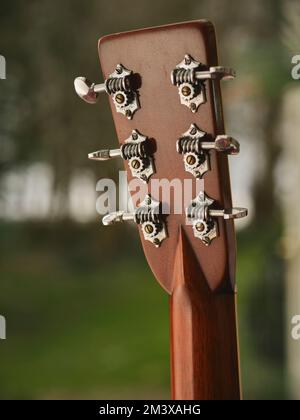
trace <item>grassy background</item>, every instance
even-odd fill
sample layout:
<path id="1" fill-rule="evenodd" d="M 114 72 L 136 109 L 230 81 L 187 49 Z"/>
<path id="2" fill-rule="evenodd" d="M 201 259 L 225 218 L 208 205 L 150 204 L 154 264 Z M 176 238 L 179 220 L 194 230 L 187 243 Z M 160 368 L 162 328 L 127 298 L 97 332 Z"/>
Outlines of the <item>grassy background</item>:
<path id="1" fill-rule="evenodd" d="M 7 318 L 7 340 L 1 342 L 0 351 L 1 369 L 0 398 L 169 398 L 169 347 L 168 298 L 155 281 L 145 261 L 136 236 L 130 229 L 122 227 L 124 241 L 116 245 L 113 251 L 108 241 L 106 249 L 97 246 L 97 237 L 106 230 L 92 226 L 64 225 L 64 235 L 61 235 L 62 225 L 1 225 L 1 283 L 0 310 Z M 239 307 L 243 384 L 245 398 L 276 398 L 285 394 L 283 356 L 278 356 L 278 348 L 282 347 L 277 301 L 270 302 L 276 309 L 275 317 L 265 298 L 263 290 L 266 286 L 265 268 L 269 266 L 269 258 L 276 259 L 270 250 L 269 255 L 265 252 L 273 238 L 262 234 L 259 241 L 254 233 L 246 232 L 239 236 Z M 280 278 L 280 266 L 274 269 Z M 273 345 L 277 351 L 272 355 Z"/>

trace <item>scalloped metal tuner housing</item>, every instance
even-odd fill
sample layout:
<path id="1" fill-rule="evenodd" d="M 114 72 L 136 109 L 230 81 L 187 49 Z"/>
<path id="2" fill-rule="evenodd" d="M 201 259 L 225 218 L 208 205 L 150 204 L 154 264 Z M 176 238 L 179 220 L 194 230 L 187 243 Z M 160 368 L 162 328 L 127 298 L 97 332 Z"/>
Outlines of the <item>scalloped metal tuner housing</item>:
<path id="1" fill-rule="evenodd" d="M 214 204 L 214 200 L 210 199 L 204 192 L 200 192 L 200 193 L 191 203 L 186 212 L 187 217 L 187 221 L 192 224 L 193 229 L 195 237 L 200 239 L 204 244 L 204 245 L 209 246 L 214 239 L 218 236 L 218 228 L 216 220 L 209 216 L 208 211 L 209 207 Z"/>
<path id="2" fill-rule="evenodd" d="M 210 156 L 209 151 L 214 150 L 225 153 L 235 155 L 239 153 L 240 147 L 238 142 L 231 137 L 224 135 L 217 136 L 215 140 L 212 142 L 210 136 L 205 132 L 199 129 L 196 124 L 192 124 L 188 131 L 177 141 L 177 152 L 183 155 L 185 170 L 193 174 L 197 178 L 201 178 L 205 173 L 211 169 L 210 162 Z"/>
<path id="3" fill-rule="evenodd" d="M 147 195 L 144 200 L 136 210 L 132 213 L 127 213 L 122 211 L 110 213 L 103 218 L 103 224 L 106 226 L 112 225 L 116 223 L 127 221 L 133 221 L 140 226 L 145 240 L 150 242 L 158 248 L 161 244 L 167 237 L 167 232 L 165 223 L 163 219 L 161 203 L 153 199 L 152 199 L 151 195 Z"/>
<path id="4" fill-rule="evenodd" d="M 113 101 L 117 112 L 121 113 L 129 119 L 132 119 L 134 114 L 140 107 L 138 92 L 134 89 L 132 81 L 133 71 L 126 69 L 122 64 L 118 64 L 115 70 L 109 77 L 105 82 L 105 88 L 107 93 L 112 96 Z"/>
<path id="5" fill-rule="evenodd" d="M 138 178 L 145 182 L 148 182 L 150 178 L 155 172 L 154 160 L 152 155 L 150 142 L 149 138 L 143 135 L 136 130 L 133 130 L 131 135 L 119 149 L 106 149 L 95 152 L 89 154 L 89 159 L 97 161 L 105 161 L 113 158 L 120 157 L 127 161 L 133 177 Z"/>
<path id="6" fill-rule="evenodd" d="M 151 154 L 149 145 L 149 141 L 148 137 L 143 135 L 134 129 L 131 135 L 124 143 L 121 147 L 121 152 L 123 159 L 127 160 L 130 169 L 133 176 L 139 178 L 144 182 L 148 182 L 150 178 L 155 172 L 154 160 Z"/>
<path id="7" fill-rule="evenodd" d="M 177 141 L 177 153 L 183 154 L 183 158 L 186 171 L 191 173 L 197 178 L 201 178 L 206 172 L 210 170 L 210 163 L 209 154 L 201 148 L 201 144 L 207 136 L 207 133 L 201 130 L 194 124 L 192 124 L 188 131 Z"/>
<path id="8" fill-rule="evenodd" d="M 221 209 L 217 209 L 214 207 L 215 201 L 207 196 L 202 190 L 198 196 L 194 199 L 186 210 L 187 222 L 192 224 L 194 236 L 202 241 L 204 245 L 209 246 L 218 235 L 218 226 L 216 218 L 222 218 L 225 220 L 245 218 L 248 214 L 248 210 L 244 208 Z"/>
<path id="9" fill-rule="evenodd" d="M 235 77 L 235 72 L 233 69 L 219 66 L 209 68 L 203 64 L 195 60 L 189 55 L 187 54 L 182 62 L 178 64 L 171 74 L 171 80 L 173 85 L 178 87 L 179 95 L 181 104 L 186 106 L 194 113 L 196 113 L 199 107 L 203 104 L 207 102 L 205 82 L 208 79 L 231 79 Z"/>

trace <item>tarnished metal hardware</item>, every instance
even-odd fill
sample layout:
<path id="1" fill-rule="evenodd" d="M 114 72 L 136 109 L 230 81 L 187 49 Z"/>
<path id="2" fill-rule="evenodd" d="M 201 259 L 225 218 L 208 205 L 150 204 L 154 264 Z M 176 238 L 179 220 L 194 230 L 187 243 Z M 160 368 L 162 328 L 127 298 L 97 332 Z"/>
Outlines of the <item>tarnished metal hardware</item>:
<path id="1" fill-rule="evenodd" d="M 178 64 L 171 74 L 171 80 L 173 85 L 178 87 L 181 104 L 189 107 L 192 112 L 196 113 L 199 107 L 207 101 L 206 92 L 205 81 L 209 79 L 213 80 L 216 79 L 223 80 L 233 79 L 236 75 L 234 70 L 230 68 L 218 66 L 209 68 L 197 61 L 187 54 L 182 62 Z"/>
<path id="2" fill-rule="evenodd" d="M 118 64 L 115 70 L 103 84 L 94 84 L 84 77 L 77 77 L 74 82 L 75 91 L 81 99 L 90 104 L 95 104 L 97 101 L 100 93 L 106 93 L 111 95 L 117 112 L 125 115 L 128 119 L 132 119 L 133 115 L 140 107 L 138 93 L 134 85 L 133 78 L 133 71 L 126 69 L 122 64 Z"/>
<path id="3" fill-rule="evenodd" d="M 136 210 L 132 213 L 127 213 L 122 211 L 111 213 L 104 217 L 102 221 L 105 226 L 113 225 L 114 224 L 125 221 L 132 221 L 141 227 L 145 240 L 151 242 L 157 247 L 159 247 L 163 241 L 163 240 L 167 238 L 167 233 L 165 223 L 163 219 L 161 204 L 153 199 L 150 195 L 147 195 L 145 199 Z"/>
<path id="4" fill-rule="evenodd" d="M 248 210 L 244 208 L 220 209 L 215 209 L 214 207 L 215 201 L 207 196 L 204 192 L 201 192 L 191 203 L 186 211 L 187 221 L 192 223 L 192 225 L 195 237 L 200 239 L 208 247 L 214 239 L 218 236 L 218 226 L 216 218 L 222 218 L 225 220 L 245 218 L 248 214 Z"/>
<path id="5" fill-rule="evenodd" d="M 184 163 L 186 171 L 192 173 L 197 178 L 201 178 L 206 172 L 210 170 L 210 158 L 209 151 L 212 150 L 219 152 L 235 155 L 239 153 L 240 147 L 238 141 L 226 135 L 220 135 L 216 137 L 215 141 L 210 141 L 208 134 L 200 129 L 194 124 L 192 124 L 188 131 L 177 141 L 177 152 L 184 156 Z"/>
<path id="6" fill-rule="evenodd" d="M 130 169 L 133 176 L 139 178 L 146 183 L 155 172 L 154 162 L 151 151 L 151 146 L 149 138 L 143 135 L 134 129 L 131 135 L 123 144 L 120 149 L 102 150 L 92 153 L 88 155 L 89 159 L 99 161 L 103 161 L 111 159 L 111 158 L 120 157 L 127 161 Z"/>

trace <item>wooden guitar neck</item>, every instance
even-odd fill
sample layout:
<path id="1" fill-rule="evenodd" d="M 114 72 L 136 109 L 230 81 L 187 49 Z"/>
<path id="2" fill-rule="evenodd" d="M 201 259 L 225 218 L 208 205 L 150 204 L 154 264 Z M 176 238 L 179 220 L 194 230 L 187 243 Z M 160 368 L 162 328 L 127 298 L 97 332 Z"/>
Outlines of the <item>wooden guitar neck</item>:
<path id="1" fill-rule="evenodd" d="M 170 321 L 172 398 L 176 400 L 240 400 L 239 360 L 236 321 L 236 300 L 234 292 L 212 292 L 199 268 L 192 249 L 183 231 L 181 232 L 176 252 L 174 271 L 174 289 L 170 299 Z"/>

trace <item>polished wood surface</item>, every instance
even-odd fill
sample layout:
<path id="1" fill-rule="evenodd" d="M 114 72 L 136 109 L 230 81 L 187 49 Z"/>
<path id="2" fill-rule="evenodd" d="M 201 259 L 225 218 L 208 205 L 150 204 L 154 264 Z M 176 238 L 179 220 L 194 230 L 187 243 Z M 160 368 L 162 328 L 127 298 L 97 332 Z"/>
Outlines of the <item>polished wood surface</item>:
<path id="1" fill-rule="evenodd" d="M 170 312 L 171 328 L 170 332 L 171 346 L 172 398 L 176 400 L 240 400 L 239 361 L 237 340 L 235 295 L 230 293 L 215 293 L 211 291 L 199 267 L 193 251 L 186 238 L 185 234 L 182 229 L 177 248 L 174 269 L 174 289 L 170 301 Z"/>
<path id="2" fill-rule="evenodd" d="M 180 104 L 177 88 L 171 84 L 170 75 L 175 66 L 183 60 L 185 54 L 189 53 L 194 59 L 210 66 L 217 66 L 216 40 L 213 25 L 205 21 L 190 22 L 106 36 L 99 41 L 99 53 L 103 74 L 106 79 L 119 62 L 136 73 L 141 77 L 140 100 L 141 108 L 134 116 L 133 120 L 129 121 L 122 115 L 117 113 L 110 97 L 110 103 L 120 145 L 129 137 L 134 128 L 155 141 L 156 146 L 155 161 L 156 173 L 151 179 L 168 179 L 191 180 L 195 187 L 196 181 L 193 176 L 185 171 L 182 156 L 176 152 L 176 140 L 194 123 L 213 136 L 224 133 L 223 121 L 216 121 L 216 106 L 211 82 L 207 82 L 207 103 L 201 106 L 197 114 L 193 114 L 188 108 Z M 155 277 L 166 291 L 171 294 L 173 290 L 173 266 L 180 227 L 184 229 L 208 284 L 212 290 L 234 290 L 235 260 L 235 239 L 233 222 L 219 220 L 220 235 L 208 248 L 193 236 L 192 226 L 186 226 L 185 210 L 184 205 L 182 214 L 174 214 L 174 203 L 171 202 L 170 215 L 167 219 L 168 237 L 158 250 L 140 235 L 145 254 Z M 228 208 L 232 207 L 228 162 L 228 156 L 211 151 L 211 171 L 204 176 L 204 185 L 206 194 L 215 200 L 218 206 Z M 219 81 L 215 85 L 216 96 L 221 97 L 219 90 Z M 159 201 L 163 198 L 152 192 L 152 196 Z M 130 170 L 127 179 L 132 180 Z"/>
<path id="3" fill-rule="evenodd" d="M 219 236 L 209 247 L 204 246 L 200 240 L 195 238 L 191 226 L 187 226 L 184 208 L 182 214 L 174 214 L 174 202 L 172 201 L 167 223 L 168 237 L 158 249 L 145 240 L 140 231 L 141 240 L 147 260 L 157 280 L 170 295 L 172 395 L 174 399 L 240 399 L 238 347 L 237 343 L 235 301 L 235 272 L 236 258 L 234 225 L 232 221 L 218 220 Z M 182 156 L 176 152 L 176 141 L 194 122 L 201 129 L 214 136 L 225 133 L 223 121 L 220 82 L 206 82 L 207 103 L 201 106 L 197 114 L 192 114 L 189 109 L 180 104 L 178 89 L 171 84 L 170 78 L 171 72 L 187 53 L 208 67 L 218 65 L 214 26 L 206 21 L 190 22 L 106 36 L 99 41 L 99 54 L 103 75 L 106 79 L 119 62 L 139 75 L 141 83 L 139 91 L 141 107 L 131 122 L 116 112 L 110 97 L 110 103 L 120 145 L 136 129 L 153 140 L 156 148 L 155 161 L 156 173 L 152 179 L 191 180 L 195 191 L 196 178 L 185 171 Z M 215 200 L 219 208 L 232 208 L 228 160 L 226 155 L 211 151 L 211 171 L 204 176 L 204 186 L 206 194 Z M 156 200 L 162 201 L 161 195 L 156 196 L 149 185 L 149 191 Z M 133 180 L 128 169 L 128 180 Z"/>

